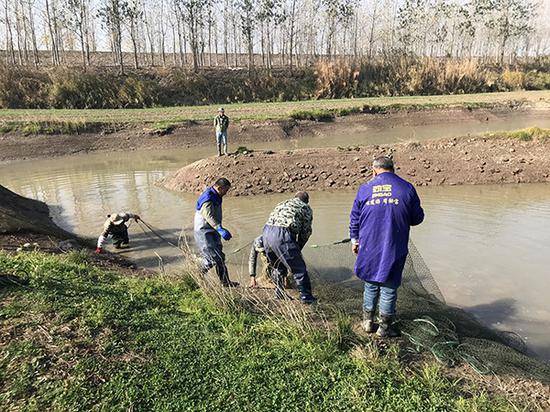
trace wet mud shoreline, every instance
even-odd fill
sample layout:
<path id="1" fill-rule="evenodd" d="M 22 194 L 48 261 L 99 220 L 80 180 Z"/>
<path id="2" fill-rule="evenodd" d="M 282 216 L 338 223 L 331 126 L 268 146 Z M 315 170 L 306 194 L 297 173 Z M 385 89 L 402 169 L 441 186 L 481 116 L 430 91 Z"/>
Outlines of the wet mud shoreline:
<path id="1" fill-rule="evenodd" d="M 519 113 L 539 116 L 543 113 L 550 113 L 550 109 L 545 108 L 516 107 L 512 108 L 501 107 L 497 109 L 475 109 L 459 108 L 413 111 L 400 111 L 382 114 L 356 114 L 336 118 L 332 121 L 324 122 L 288 120 L 234 122 L 230 128 L 229 140 L 231 151 L 239 146 L 315 137 L 325 137 L 337 134 L 356 133 L 365 128 L 390 130 L 395 127 L 408 127 L 412 128 L 426 126 L 440 127 L 451 120 L 455 122 L 463 120 L 484 122 L 490 119 L 512 113 Z M 98 133 L 43 135 L 25 135 L 18 133 L 0 134 L 0 162 L 57 157 L 97 152 L 141 151 L 176 148 L 181 149 L 212 145 L 214 147 L 214 137 L 211 122 L 194 122 L 166 130 L 153 130 L 144 126 L 121 130 L 111 133 Z M 369 136 L 365 132 L 365 139 L 368 144 Z"/>

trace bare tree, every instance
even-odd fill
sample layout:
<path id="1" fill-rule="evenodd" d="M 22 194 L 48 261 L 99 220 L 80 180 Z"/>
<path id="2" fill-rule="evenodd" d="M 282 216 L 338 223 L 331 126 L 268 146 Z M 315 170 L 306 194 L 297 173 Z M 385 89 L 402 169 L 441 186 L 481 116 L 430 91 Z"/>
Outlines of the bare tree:
<path id="1" fill-rule="evenodd" d="M 45 6 L 46 20 L 48 28 L 49 37 L 52 62 L 54 66 L 58 65 L 60 63 L 59 58 L 59 51 L 57 43 L 57 37 L 55 31 L 55 27 L 54 23 L 55 13 L 51 9 L 51 5 L 50 0 L 45 0 Z"/>
<path id="2" fill-rule="evenodd" d="M 535 3 L 530 0 L 476 0 L 476 12 L 484 17 L 485 23 L 487 27 L 495 31 L 499 40 L 499 63 L 503 63 L 506 50 L 510 40 L 516 37 L 525 35 L 531 32 L 533 28 L 530 23 L 534 17 Z"/>
<path id="3" fill-rule="evenodd" d="M 90 4 L 90 0 L 65 0 L 63 17 L 63 22 L 67 28 L 76 34 L 79 40 L 82 61 L 82 65 L 86 68 L 90 63 L 89 30 L 89 26 L 88 22 L 89 18 Z"/>
<path id="4" fill-rule="evenodd" d="M 247 45 L 248 63 L 248 67 L 249 71 L 252 71 L 254 64 L 254 38 L 255 24 L 257 20 L 257 0 L 236 0 L 235 5 L 240 15 L 240 22 L 241 30 Z"/>
<path id="5" fill-rule="evenodd" d="M 143 4 L 141 0 L 129 0 L 121 4 L 122 21 L 121 23 L 127 27 L 132 45 L 132 49 L 134 68 L 139 69 L 139 54 L 140 44 L 139 30 L 144 13 L 142 8 Z"/>
<path id="6" fill-rule="evenodd" d="M 176 5 L 182 19 L 187 25 L 189 32 L 189 42 L 191 50 L 193 63 L 193 70 L 198 71 L 199 66 L 200 52 L 201 48 L 200 39 L 201 32 L 204 25 L 204 10 L 210 0 L 176 0 Z"/>
<path id="7" fill-rule="evenodd" d="M 98 14 L 101 18 L 110 35 L 111 47 L 115 64 L 118 65 L 120 73 L 124 74 L 124 63 L 122 47 L 122 30 L 129 8 L 128 2 L 125 0 L 104 0 L 103 6 L 99 9 Z"/>
<path id="8" fill-rule="evenodd" d="M 7 64 L 15 64 L 15 50 L 13 40 L 13 36 L 12 25 L 10 17 L 9 0 L 5 0 L 4 5 L 4 15 L 3 22 L 5 26 L 6 55 L 5 56 Z"/>

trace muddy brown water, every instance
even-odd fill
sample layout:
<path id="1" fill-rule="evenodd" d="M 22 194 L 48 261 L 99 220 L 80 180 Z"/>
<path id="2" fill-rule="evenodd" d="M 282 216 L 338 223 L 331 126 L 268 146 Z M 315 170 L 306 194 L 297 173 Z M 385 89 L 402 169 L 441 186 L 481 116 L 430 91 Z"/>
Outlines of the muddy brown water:
<path id="1" fill-rule="evenodd" d="M 546 359 L 550 359 L 550 254 L 546 252 L 550 239 L 550 184 L 530 185 L 433 187 L 419 189 L 427 215 L 425 223 L 413 230 L 413 239 L 439 285 L 448 303 L 462 307 L 478 316 L 483 322 L 498 329 L 514 331 L 522 336 L 533 350 Z M 145 221 L 155 226 L 164 237 L 175 241 L 183 228 L 186 235 L 191 236 L 195 196 L 168 192 L 153 183 L 171 171 L 209 154 L 212 148 L 195 149 L 85 155 L 58 159 L 26 161 L 0 165 L 0 183 L 22 195 L 41 200 L 52 206 L 51 215 L 61 227 L 85 237 L 98 237 L 106 214 L 115 211 L 127 210 L 140 214 Z M 271 195 L 225 199 L 225 221 L 235 238 L 225 246 L 227 253 L 246 244 L 259 233 L 272 207 L 287 196 Z M 348 216 L 354 192 L 313 193 L 311 201 L 315 213 L 314 230 L 310 244 L 323 244 L 347 237 Z M 130 228 L 132 247 L 121 253 L 145 267 L 158 268 L 160 255 L 164 264 L 175 269 L 180 258 L 177 250 L 133 224 Z M 380 130 L 380 144 L 410 137 Z M 322 137 L 311 138 L 309 146 L 337 145 L 342 136 L 334 136 L 328 144 Z M 308 140 L 299 142 L 277 142 L 277 148 L 304 147 Z M 345 144 L 359 144 L 358 139 L 349 134 Z M 257 144 L 257 148 L 274 148 L 272 144 Z M 488 125 L 480 121 L 475 132 Z M 535 122 L 541 127 L 550 125 Z M 244 282 L 247 274 L 241 274 Z"/>
<path id="2" fill-rule="evenodd" d="M 467 113 L 463 110 L 453 111 L 446 111 L 399 113 L 387 118 L 379 117 L 365 121 L 360 115 L 337 119 L 335 123 L 330 123 L 314 128 L 312 133 L 289 143 L 296 148 L 319 147 L 328 147 L 371 144 L 384 144 L 408 141 L 420 141 L 429 139 L 446 138 L 498 131 L 508 131 L 537 126 L 543 128 L 550 128 L 550 110 L 542 108 L 516 111 L 503 111 L 499 112 L 484 110 L 475 110 Z M 283 142 L 280 148 L 288 148 L 289 142 Z"/>

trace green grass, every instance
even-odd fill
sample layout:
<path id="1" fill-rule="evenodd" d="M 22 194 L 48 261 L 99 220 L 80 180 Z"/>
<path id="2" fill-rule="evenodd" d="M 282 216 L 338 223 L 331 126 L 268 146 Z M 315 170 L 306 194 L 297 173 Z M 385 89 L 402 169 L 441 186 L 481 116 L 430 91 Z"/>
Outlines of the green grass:
<path id="1" fill-rule="evenodd" d="M 522 141 L 530 141 L 538 139 L 540 140 L 545 139 L 550 139 L 550 129 L 545 129 L 537 127 L 533 127 L 529 128 L 512 131 L 506 131 L 502 132 L 490 133 L 485 134 L 485 136 L 490 137 L 505 138 L 516 139 Z"/>
<path id="2" fill-rule="evenodd" d="M 52 120 L 40 121 L 24 121 L 20 122 L 14 121 L 4 122 L 0 122 L 0 133 L 5 133 L 16 132 L 25 135 L 44 134 L 48 135 L 65 134 L 72 134 L 91 133 L 103 131 L 114 131 L 123 127 L 122 125 L 109 124 L 100 122 L 96 122 L 64 120 Z"/>
<path id="3" fill-rule="evenodd" d="M 325 411 L 346 410 L 350 411 L 383 410 L 390 411 L 513 410 L 512 404 L 445 376 L 440 368 L 434 364 L 413 367 L 403 364 L 394 345 L 384 354 L 368 345 L 342 345 L 342 334 L 351 334 L 349 321 L 344 318 L 337 322 L 342 333 L 328 334 L 322 330 L 305 335 L 283 319 L 275 320 L 248 313 L 231 313 L 218 308 L 206 298 L 189 277 L 182 276 L 178 279 L 126 277 L 89 266 L 86 254 L 78 253 L 57 257 L 33 252 L 11 256 L 0 252 L 0 273 L 17 275 L 29 282 L 23 286 L 0 287 L 0 410 L 163 410 L 270 411 L 274 410 Z"/>
<path id="4" fill-rule="evenodd" d="M 377 113 L 392 110 L 420 110 L 453 107 L 476 108 L 523 103 L 547 107 L 550 102 L 550 90 L 454 95 L 383 97 L 285 102 L 230 104 L 225 106 L 226 112 L 233 121 L 254 120 L 263 121 L 288 119 L 301 113 L 305 118 L 312 113 L 340 116 L 358 112 L 368 112 Z M 53 124 L 103 124 L 106 128 L 137 125 L 151 125 L 152 129 L 192 122 L 212 120 L 216 113 L 218 105 L 208 106 L 187 106 L 138 109 L 0 109 L 0 125 Z"/>

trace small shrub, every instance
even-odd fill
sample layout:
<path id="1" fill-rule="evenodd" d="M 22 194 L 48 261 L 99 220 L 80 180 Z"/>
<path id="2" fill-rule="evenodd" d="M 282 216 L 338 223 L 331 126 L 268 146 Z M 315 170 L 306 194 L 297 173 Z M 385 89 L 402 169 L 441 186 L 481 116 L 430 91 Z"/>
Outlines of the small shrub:
<path id="1" fill-rule="evenodd" d="M 501 78 L 502 84 L 505 90 L 515 90 L 523 88 L 525 76 L 525 74 L 521 72 L 517 71 L 512 71 L 506 68 L 502 74 Z"/>
<path id="2" fill-rule="evenodd" d="M 310 110 L 298 110 L 291 113 L 290 116 L 292 119 L 299 120 L 305 120 L 325 122 L 334 120 L 335 115 L 334 111 L 325 109 L 314 109 Z"/>
<path id="3" fill-rule="evenodd" d="M 359 107 L 347 107 L 349 108 L 345 108 L 337 109 L 336 112 L 337 116 L 346 116 L 351 114 L 360 113 L 362 109 Z"/>
<path id="4" fill-rule="evenodd" d="M 55 108 L 67 108 L 71 109 L 82 108 L 108 108 L 117 107 L 119 87 L 118 89 L 119 80 L 111 76 L 79 71 L 75 71 L 75 69 L 67 69 L 52 72 L 51 80 L 52 84 L 49 97 L 50 105 Z"/>
<path id="5" fill-rule="evenodd" d="M 14 68 L 0 65 L 0 107 L 5 108 L 43 108 L 48 107 L 47 99 L 49 87 L 49 78 L 45 72 L 21 68 Z"/>
<path id="6" fill-rule="evenodd" d="M 492 137 L 503 138 L 501 137 L 516 139 L 522 141 L 530 141 L 536 139 L 550 139 L 550 129 L 544 129 L 536 127 L 524 129 L 508 132 L 491 133 L 487 134 L 488 137 Z"/>
<path id="7" fill-rule="evenodd" d="M 236 149 L 235 153 L 238 154 L 245 154 L 252 153 L 253 151 L 253 150 L 248 148 L 245 146 L 240 146 Z"/>
<path id="8" fill-rule="evenodd" d="M 550 72 L 542 72 L 535 70 L 525 73 L 524 85 L 525 83 L 525 89 L 530 90 L 546 90 L 550 89 Z"/>
<path id="9" fill-rule="evenodd" d="M 158 82 L 153 81 L 146 78 L 139 78 L 133 74 L 123 80 L 118 92 L 118 107 L 137 108 L 142 108 L 156 106 L 160 100 L 161 91 Z"/>

